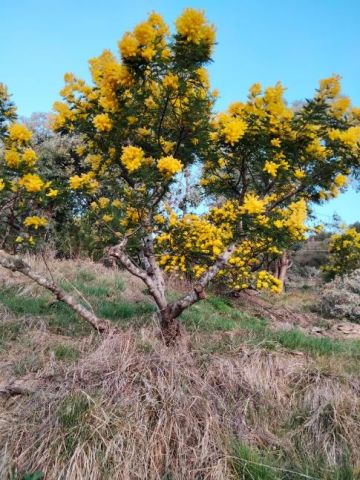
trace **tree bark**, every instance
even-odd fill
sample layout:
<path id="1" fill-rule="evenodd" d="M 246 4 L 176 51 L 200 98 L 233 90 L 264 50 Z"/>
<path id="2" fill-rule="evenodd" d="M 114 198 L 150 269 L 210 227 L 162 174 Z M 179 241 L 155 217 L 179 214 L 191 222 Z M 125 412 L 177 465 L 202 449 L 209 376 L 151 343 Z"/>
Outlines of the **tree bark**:
<path id="1" fill-rule="evenodd" d="M 282 282 L 282 291 L 284 290 L 285 286 L 285 282 L 287 275 L 288 269 L 291 267 L 292 263 L 290 260 L 288 252 L 285 250 L 282 255 L 277 261 L 276 266 L 275 276 Z"/>
<path id="2" fill-rule="evenodd" d="M 21 273 L 49 291 L 60 301 L 66 304 L 81 317 L 85 320 L 96 330 L 101 333 L 108 333 L 115 330 L 109 322 L 100 319 L 92 312 L 87 309 L 71 296 L 58 286 L 52 281 L 32 269 L 25 261 L 18 257 L 13 257 L 0 250 L 0 266 L 11 271 Z"/>

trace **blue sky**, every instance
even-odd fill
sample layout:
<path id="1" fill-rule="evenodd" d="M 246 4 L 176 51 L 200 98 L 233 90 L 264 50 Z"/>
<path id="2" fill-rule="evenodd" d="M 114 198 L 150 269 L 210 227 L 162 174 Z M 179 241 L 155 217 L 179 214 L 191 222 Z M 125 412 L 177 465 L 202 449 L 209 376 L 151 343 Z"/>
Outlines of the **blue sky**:
<path id="1" fill-rule="evenodd" d="M 290 102 L 308 97 L 312 95 L 319 79 L 338 72 L 343 78 L 343 92 L 351 97 L 354 105 L 360 106 L 360 36 L 359 32 L 360 0 L 210 0 L 206 1 L 134 0 L 130 1 L 116 0 L 16 0 L 0 0 L 0 81 L 7 84 L 20 113 L 27 116 L 36 111 L 49 111 L 63 84 L 63 73 L 70 71 L 83 78 L 89 79 L 87 64 L 88 59 L 99 54 L 105 48 L 116 50 L 117 42 L 125 30 L 131 30 L 136 23 L 144 19 L 149 11 L 157 10 L 171 26 L 182 9 L 189 6 L 206 10 L 208 18 L 217 26 L 217 45 L 210 70 L 213 87 L 220 90 L 219 109 L 225 108 L 229 102 L 245 98 L 248 87 L 257 80 L 265 86 L 280 80 L 288 89 L 286 95 Z M 360 194 L 353 190 L 317 209 L 321 220 L 328 221 L 335 211 L 348 223 L 360 220 Z"/>

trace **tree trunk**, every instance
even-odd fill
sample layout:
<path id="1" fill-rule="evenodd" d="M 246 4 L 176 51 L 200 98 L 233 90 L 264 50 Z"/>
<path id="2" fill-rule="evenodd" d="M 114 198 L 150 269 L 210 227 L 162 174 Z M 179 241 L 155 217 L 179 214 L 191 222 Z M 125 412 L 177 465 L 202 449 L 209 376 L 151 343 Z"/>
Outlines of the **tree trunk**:
<path id="1" fill-rule="evenodd" d="M 164 310 L 160 311 L 160 320 L 161 334 L 165 344 L 168 346 L 172 346 L 176 344 L 178 340 L 181 335 L 181 326 L 179 321 L 176 317 L 175 318 L 170 305 L 168 305 Z"/>
<path id="2" fill-rule="evenodd" d="M 282 283 L 282 291 L 284 290 L 285 286 L 285 282 L 287 275 L 288 269 L 291 267 L 292 263 L 289 258 L 288 252 L 285 250 L 279 260 L 278 266 L 277 277 Z"/>
<path id="3" fill-rule="evenodd" d="M 167 302 L 165 294 L 165 283 L 163 274 L 156 260 L 151 237 L 146 237 L 144 243 L 144 253 L 149 262 L 149 266 L 146 270 L 136 265 L 128 255 L 124 251 L 128 238 L 124 238 L 122 242 L 110 248 L 108 252 L 110 256 L 115 258 L 131 273 L 142 280 L 148 288 L 150 294 L 158 307 L 162 337 L 167 345 L 173 345 L 177 343 L 182 331 L 181 325 L 178 318 L 184 310 L 188 308 L 195 303 L 206 298 L 205 288 L 228 261 L 235 249 L 236 243 L 232 244 L 220 255 L 216 261 L 200 278 L 189 293 L 172 303 Z"/>

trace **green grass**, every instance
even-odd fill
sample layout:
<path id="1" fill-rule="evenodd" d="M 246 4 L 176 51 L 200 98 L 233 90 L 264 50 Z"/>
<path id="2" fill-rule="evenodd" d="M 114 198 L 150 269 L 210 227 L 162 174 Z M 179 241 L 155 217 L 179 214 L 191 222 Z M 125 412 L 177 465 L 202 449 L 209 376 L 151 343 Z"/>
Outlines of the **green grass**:
<path id="1" fill-rule="evenodd" d="M 80 351 L 75 347 L 70 345 L 60 344 L 54 348 L 54 353 L 56 360 L 61 361 L 69 362 L 70 363 L 75 362 L 79 359 L 80 355 Z"/>
<path id="2" fill-rule="evenodd" d="M 17 290 L 8 288 L 10 289 L 4 289 L 0 291 L 0 302 L 10 311 L 18 316 L 28 315 L 31 316 L 37 316 L 46 315 L 49 306 L 49 302 L 48 298 L 42 297 L 31 297 L 23 295 L 19 295 Z"/>
<path id="3" fill-rule="evenodd" d="M 359 480 L 360 476 L 351 466 L 347 455 L 345 455 L 341 464 L 330 470 L 326 465 L 323 458 L 318 458 L 316 453 L 311 454 L 311 458 L 303 458 L 301 463 L 294 463 L 286 456 L 282 456 L 273 452 L 263 451 L 253 448 L 243 442 L 233 441 L 232 458 L 232 464 L 233 472 L 238 480 L 302 480 L 306 479 L 311 480 Z"/>
<path id="4" fill-rule="evenodd" d="M 80 440 L 83 440 L 91 435 L 91 431 L 86 421 L 87 415 L 91 409 L 92 403 L 90 399 L 82 393 L 75 392 L 67 395 L 59 406 L 56 415 L 58 421 L 63 430 L 64 435 L 63 452 L 65 456 L 71 456 Z"/>
<path id="5" fill-rule="evenodd" d="M 190 331 L 209 332 L 223 332 L 233 330 L 239 330 L 243 332 L 235 341 L 260 346 L 269 349 L 285 348 L 291 350 L 298 350 L 313 355 L 341 355 L 350 358 L 360 358 L 360 341 L 348 340 L 336 340 L 325 337 L 315 337 L 307 335 L 296 329 L 273 331 L 265 319 L 256 318 L 234 307 L 225 299 L 215 296 L 210 297 L 194 305 L 182 314 L 181 320 L 186 328 Z M 151 322 L 155 307 L 149 302 L 129 302 L 122 294 L 124 286 L 121 279 L 117 279 L 114 283 L 99 283 L 94 274 L 85 270 L 81 270 L 74 281 L 72 286 L 64 283 L 64 287 L 69 291 L 78 290 L 90 304 L 98 316 L 109 320 L 121 326 L 131 325 L 138 327 Z M 0 293 L 0 302 L 4 304 L 6 308 L 16 316 L 42 317 L 46 319 L 51 330 L 62 335 L 79 336 L 88 334 L 91 330 L 87 323 L 80 318 L 67 306 L 59 302 L 53 301 L 50 296 L 31 297 L 24 295 L 19 295 L 15 289 L 3 289 Z M 21 330 L 18 321 L 0 325 L 0 349 L 4 347 L 4 343 L 15 338 Z M 235 346 L 230 343 L 211 344 L 211 339 L 206 348 L 210 351 L 224 351 Z"/>
<path id="6" fill-rule="evenodd" d="M 249 328 L 262 330 L 268 323 L 264 320 L 252 317 L 246 313 L 232 307 L 231 304 L 218 297 L 209 297 L 209 298 L 194 305 L 189 309 L 184 312 L 181 316 L 181 320 L 188 330 L 197 330 L 210 332 L 221 331 L 226 331 L 241 328 Z"/>
<path id="7" fill-rule="evenodd" d="M 8 321 L 0 323 L 0 352 L 6 348 L 6 346 L 7 342 L 16 340 L 16 339 L 20 333 L 22 328 L 22 326 L 21 322 L 17 321 Z"/>
<path id="8" fill-rule="evenodd" d="M 261 454 L 257 451 L 242 443 L 239 443 L 234 446 L 232 466 L 233 465 L 234 472 L 239 480 L 278 480 L 281 478 L 278 474 L 278 470 L 266 454 Z"/>
<path id="9" fill-rule="evenodd" d="M 12 368 L 14 375 L 21 377 L 29 373 L 34 373 L 40 370 L 43 366 L 41 361 L 36 352 L 29 354 L 25 357 L 18 359 L 14 364 Z"/>
<path id="10" fill-rule="evenodd" d="M 206 347 L 212 351 L 224 352 L 231 349 L 235 346 L 232 342 L 237 342 L 255 345 L 272 350 L 280 348 L 305 352 L 309 354 L 322 356 L 339 355 L 355 358 L 360 358 L 360 341 L 352 340 L 337 340 L 326 337 L 316 337 L 308 335 L 295 328 L 275 331 L 271 329 L 267 320 L 250 316 L 250 315 L 234 308 L 228 303 L 221 299 L 214 297 L 198 303 L 183 313 L 181 318 L 187 329 L 208 332 L 225 331 L 237 329 L 243 330 L 243 334 L 238 336 L 235 340 L 223 341 L 214 344 L 208 343 Z"/>
<path id="11" fill-rule="evenodd" d="M 124 285 L 121 279 L 117 279 L 112 283 L 99 283 L 95 276 L 89 271 L 81 270 L 72 285 L 64 281 L 62 287 L 76 296 L 77 292 L 88 301 L 80 300 L 87 307 L 91 306 L 98 316 L 124 326 L 131 323 L 137 327 L 150 321 L 155 308 L 148 302 L 130 302 L 123 298 Z M 51 330 L 56 333 L 64 335 L 79 336 L 89 334 L 91 330 L 87 323 L 71 310 L 67 305 L 53 300 L 51 296 L 46 293 L 38 297 L 21 294 L 14 288 L 0 290 L 0 302 L 13 314 L 18 317 L 41 317 L 46 319 Z M 13 325 L 9 322 L 5 325 L 0 325 L 0 348 L 2 348 L 5 341 L 13 339 L 15 334 L 19 334 L 21 321 Z"/>

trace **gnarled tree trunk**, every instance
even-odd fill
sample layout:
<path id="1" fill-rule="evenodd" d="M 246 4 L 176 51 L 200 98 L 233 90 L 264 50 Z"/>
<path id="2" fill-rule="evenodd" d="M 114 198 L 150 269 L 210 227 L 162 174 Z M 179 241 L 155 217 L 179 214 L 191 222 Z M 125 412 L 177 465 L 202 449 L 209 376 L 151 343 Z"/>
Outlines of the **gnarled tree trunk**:
<path id="1" fill-rule="evenodd" d="M 148 268 L 145 270 L 134 263 L 124 251 L 127 242 L 127 238 L 117 245 L 109 249 L 109 255 L 114 257 L 131 273 L 142 280 L 146 285 L 158 308 L 161 331 L 164 340 L 167 345 L 175 345 L 181 333 L 181 325 L 178 318 L 184 310 L 188 308 L 195 303 L 206 298 L 205 288 L 209 283 L 224 266 L 232 254 L 235 248 L 235 244 L 229 246 L 217 260 L 214 265 L 207 270 L 194 285 L 192 289 L 188 294 L 173 302 L 168 302 L 165 295 L 165 282 L 162 270 L 159 267 L 154 253 L 152 239 L 149 237 L 144 240 L 144 253 L 148 261 Z"/>

